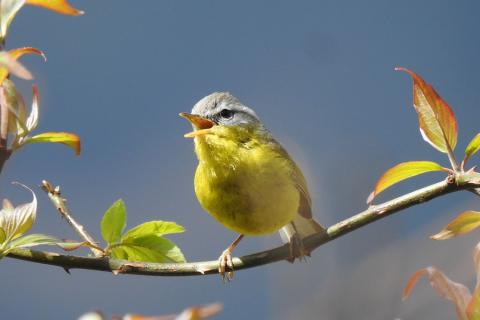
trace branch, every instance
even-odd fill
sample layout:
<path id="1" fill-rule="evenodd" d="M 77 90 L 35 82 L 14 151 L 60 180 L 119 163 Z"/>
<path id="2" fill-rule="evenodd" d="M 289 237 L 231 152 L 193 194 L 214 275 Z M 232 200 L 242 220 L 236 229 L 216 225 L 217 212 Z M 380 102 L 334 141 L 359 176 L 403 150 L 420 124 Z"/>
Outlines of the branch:
<path id="1" fill-rule="evenodd" d="M 10 156 L 11 152 L 8 148 L 7 142 L 8 136 L 8 120 L 9 114 L 8 103 L 6 99 L 5 93 L 5 89 L 0 86 L 0 172 L 1 172 L 5 163 Z"/>
<path id="2" fill-rule="evenodd" d="M 211 274 L 218 273 L 218 260 L 186 263 L 151 263 L 133 262 L 105 257 L 97 258 L 63 255 L 57 253 L 29 250 L 15 250 L 7 257 L 39 263 L 58 266 L 67 270 L 72 269 L 84 269 L 104 271 L 117 273 L 162 276 L 181 276 Z M 307 249 L 312 251 L 326 243 L 331 241 L 363 226 L 388 216 L 396 212 L 450 193 L 467 189 L 469 190 L 480 187 L 479 173 L 460 174 L 455 178 L 449 176 L 446 180 L 423 188 L 378 205 L 373 205 L 366 210 L 333 225 L 328 228 L 326 233 L 310 236 L 304 240 L 304 244 Z M 283 260 L 290 258 L 290 250 L 288 244 L 276 248 L 232 259 L 236 270 L 246 269 Z"/>
<path id="3" fill-rule="evenodd" d="M 67 221 L 83 240 L 84 240 L 90 245 L 89 247 L 95 257 L 102 257 L 104 254 L 102 250 L 96 249 L 97 245 L 95 241 L 91 235 L 85 230 L 85 228 L 76 221 L 66 205 L 66 200 L 61 195 L 59 186 L 53 188 L 51 184 L 48 181 L 44 180 L 42 182 L 42 188 L 47 194 L 52 203 L 55 207 L 61 216 Z"/>

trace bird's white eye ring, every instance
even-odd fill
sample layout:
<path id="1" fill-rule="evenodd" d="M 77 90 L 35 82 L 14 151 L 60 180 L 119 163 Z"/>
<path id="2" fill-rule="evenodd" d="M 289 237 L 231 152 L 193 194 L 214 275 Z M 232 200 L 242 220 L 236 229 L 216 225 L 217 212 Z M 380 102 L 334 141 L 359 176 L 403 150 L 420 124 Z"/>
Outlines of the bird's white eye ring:
<path id="1" fill-rule="evenodd" d="M 232 110 L 228 109 L 222 109 L 219 114 L 220 114 L 221 117 L 225 119 L 231 119 L 233 117 L 234 113 Z"/>

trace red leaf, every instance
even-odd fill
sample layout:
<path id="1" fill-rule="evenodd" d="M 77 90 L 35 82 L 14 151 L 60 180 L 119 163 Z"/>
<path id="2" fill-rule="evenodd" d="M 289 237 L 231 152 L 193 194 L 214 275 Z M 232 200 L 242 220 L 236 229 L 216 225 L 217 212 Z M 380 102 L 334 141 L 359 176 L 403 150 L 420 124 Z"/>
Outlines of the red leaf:
<path id="1" fill-rule="evenodd" d="M 403 294 L 403 300 L 406 300 L 410 295 L 413 288 L 420 278 L 425 275 L 428 276 L 431 285 L 441 297 L 452 301 L 455 305 L 459 319 L 467 319 L 466 312 L 466 308 L 471 298 L 470 290 L 462 284 L 454 282 L 444 275 L 441 271 L 431 265 L 430 267 L 419 270 L 412 275 L 405 288 Z"/>
<path id="2" fill-rule="evenodd" d="M 449 153 L 449 149 L 452 150 L 456 147 L 458 131 L 457 123 L 452 109 L 440 96 L 431 85 L 427 83 L 417 74 L 405 68 L 398 67 L 394 70 L 407 72 L 413 79 L 413 104 L 419 118 L 419 124 L 421 133 L 425 141 L 429 143 L 438 150 L 444 153 Z"/>

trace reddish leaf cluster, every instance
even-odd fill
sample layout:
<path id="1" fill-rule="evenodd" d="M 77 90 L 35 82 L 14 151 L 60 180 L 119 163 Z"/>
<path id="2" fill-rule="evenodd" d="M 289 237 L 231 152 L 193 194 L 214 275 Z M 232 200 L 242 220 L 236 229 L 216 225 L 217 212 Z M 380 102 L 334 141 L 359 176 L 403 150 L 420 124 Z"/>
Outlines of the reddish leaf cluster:
<path id="1" fill-rule="evenodd" d="M 413 288 L 422 276 L 427 276 L 431 285 L 440 296 L 453 302 L 455 306 L 458 319 L 463 320 L 476 320 L 480 319 L 480 242 L 474 249 L 473 256 L 477 273 L 477 283 L 473 295 L 471 293 L 469 289 L 464 285 L 451 280 L 440 270 L 437 268 L 432 266 L 419 270 L 412 275 L 404 289 L 403 298 L 405 300 L 409 297 Z"/>
<path id="2" fill-rule="evenodd" d="M 480 150 L 480 134 L 476 135 L 466 147 L 463 161 L 458 165 L 453 152 L 457 144 L 458 126 L 452 109 L 442 98 L 431 85 L 425 82 L 419 75 L 405 68 L 398 68 L 394 70 L 407 72 L 413 78 L 413 105 L 418 117 L 420 131 L 423 139 L 439 151 L 447 154 L 452 168 L 446 168 L 434 162 L 428 161 L 413 161 L 401 163 L 386 171 L 377 182 L 375 187 L 366 202 L 371 203 L 377 194 L 397 183 L 404 180 L 427 172 L 438 171 L 448 172 L 452 176 L 457 177 L 465 173 L 464 168 L 469 158 Z M 404 290 L 404 300 L 409 297 L 413 288 L 420 278 L 427 276 L 431 285 L 443 298 L 450 300 L 455 304 L 458 319 L 467 320 L 473 320 L 480 319 L 480 242 L 476 247 L 473 254 L 477 273 L 477 284 L 473 296 L 467 287 L 451 280 L 437 268 L 432 266 L 418 270 L 411 277 Z M 462 213 L 437 234 L 430 237 L 435 240 L 443 240 L 470 232 L 480 226 L 480 212 L 472 211 L 467 211 Z M 466 171 L 470 176 L 478 175 L 474 167 Z"/>
<path id="3" fill-rule="evenodd" d="M 425 173 L 435 171 L 441 171 L 450 173 L 463 172 L 467 160 L 474 154 L 480 150 L 480 134 L 474 137 L 465 150 L 465 156 L 459 167 L 453 152 L 457 144 L 458 128 L 457 122 L 452 108 L 445 102 L 432 86 L 422 79 L 419 75 L 412 71 L 398 66 L 395 70 L 407 72 L 413 78 L 413 105 L 418 116 L 420 133 L 425 141 L 441 152 L 447 154 L 451 165 L 451 169 L 444 167 L 437 163 L 429 161 L 411 161 L 398 164 L 385 172 L 377 182 L 374 189 L 367 199 L 367 203 L 372 203 L 374 199 L 379 193 L 397 183 L 406 179 Z"/>
<path id="4" fill-rule="evenodd" d="M 8 133 L 1 138 L 7 142 L 10 134 L 11 140 L 10 146 L 6 146 L 11 151 L 15 151 L 25 145 L 32 143 L 50 142 L 59 143 L 66 145 L 73 149 L 78 156 L 81 150 L 80 143 L 80 138 L 75 134 L 64 132 L 48 132 L 31 136 L 32 131 L 37 128 L 39 113 L 39 94 L 37 86 L 33 86 L 33 100 L 30 113 L 27 118 L 27 112 L 22 94 L 17 89 L 15 85 L 8 77 L 10 73 L 25 79 L 32 79 L 30 72 L 17 61 L 21 57 L 26 54 L 32 54 L 41 55 L 46 61 L 46 56 L 41 50 L 31 47 L 23 47 L 0 53 L 0 104 L 7 108 L 8 117 L 8 121 L 3 120 L 1 125 L 9 129 L 2 131 Z M 81 15 L 83 12 L 74 8 L 65 0 L 1 0 L 0 5 L 0 42 L 4 43 L 11 22 L 22 7 L 26 4 L 38 6 L 60 13 L 70 15 Z"/>

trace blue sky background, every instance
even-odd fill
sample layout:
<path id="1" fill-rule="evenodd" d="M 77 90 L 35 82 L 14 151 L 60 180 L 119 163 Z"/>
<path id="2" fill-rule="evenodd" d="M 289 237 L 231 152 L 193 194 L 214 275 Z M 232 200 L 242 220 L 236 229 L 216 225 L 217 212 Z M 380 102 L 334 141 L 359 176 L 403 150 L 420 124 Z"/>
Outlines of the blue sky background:
<path id="1" fill-rule="evenodd" d="M 410 160 L 432 160 L 447 165 L 447 158 L 421 140 L 411 98 L 411 79 L 405 74 L 392 71 L 396 65 L 411 68 L 430 81 L 455 110 L 459 125 L 458 157 L 472 136 L 478 132 L 480 94 L 478 77 L 480 69 L 479 6 L 477 1 L 222 1 L 78 1 L 71 3 L 87 13 L 81 17 L 67 17 L 34 7 L 25 7 L 12 24 L 7 47 L 34 46 L 44 50 L 49 60 L 45 63 L 35 56 L 21 60 L 34 72 L 42 97 L 40 131 L 73 131 L 82 137 L 83 151 L 80 157 L 59 145 L 31 145 L 14 155 L 5 168 L 0 181 L 2 196 L 18 202 L 30 201 L 29 195 L 9 182 L 18 180 L 34 188 L 43 178 L 61 186 L 77 219 L 98 239 L 101 215 L 116 199 L 123 198 L 127 204 L 129 227 L 153 219 L 174 220 L 188 228 L 186 234 L 170 237 L 180 245 L 188 260 L 213 260 L 236 236 L 216 223 L 197 203 L 192 184 L 196 163 L 191 142 L 182 137 L 191 128 L 177 113 L 190 110 L 196 101 L 214 91 L 229 91 L 251 106 L 301 165 L 309 183 L 316 218 L 328 226 L 366 208 L 365 200 L 379 175 L 394 164 Z M 473 195 L 464 193 L 451 195 L 407 210 L 341 238 L 317 250 L 308 263 L 278 263 L 237 273 L 234 282 L 223 286 L 218 276 L 175 278 L 124 276 L 73 269 L 71 276 L 56 268 L 4 258 L 0 264 L 0 305 L 3 318 L 75 319 L 88 310 L 100 309 L 109 314 L 139 313 L 164 314 L 182 310 L 186 306 L 220 301 L 224 303 L 223 319 L 309 319 L 425 319 L 454 318 L 454 307 L 441 299 L 422 281 L 409 302 L 401 302 L 401 291 L 411 273 L 432 263 L 444 269 L 453 278 L 473 286 L 474 273 L 471 252 L 478 238 L 478 234 L 440 243 L 427 239 L 463 209 L 478 209 L 479 202 Z M 45 195 L 37 188 L 39 200 L 38 220 L 33 231 L 74 239 L 75 234 L 57 215 Z M 379 202 L 443 179 L 442 174 L 430 174 L 394 187 L 379 198 Z M 278 245 L 280 239 L 276 236 L 246 239 L 235 252 L 240 255 Z M 31 85 L 14 79 L 26 93 Z"/>

